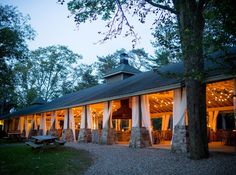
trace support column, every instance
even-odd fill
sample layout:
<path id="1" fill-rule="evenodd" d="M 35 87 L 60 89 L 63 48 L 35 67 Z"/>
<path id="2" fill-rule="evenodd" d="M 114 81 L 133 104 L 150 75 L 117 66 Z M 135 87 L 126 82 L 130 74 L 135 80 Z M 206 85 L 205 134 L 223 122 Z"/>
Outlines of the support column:
<path id="1" fill-rule="evenodd" d="M 40 126 L 39 135 L 46 135 L 46 117 L 44 113 L 41 114 L 40 122 Z"/>
<path id="2" fill-rule="evenodd" d="M 129 147 L 134 148 L 140 148 L 147 147 L 152 145 L 151 132 L 149 105 L 148 96 L 144 95 L 142 96 L 138 96 L 132 97 L 132 124 L 131 137 L 129 145 Z"/>
<path id="3" fill-rule="evenodd" d="M 55 126 L 56 126 L 56 121 L 55 123 L 56 119 L 56 115 L 55 111 L 52 111 L 51 115 L 51 119 L 50 126 L 49 135 L 55 136 L 58 137 L 58 133 Z"/>
<path id="4" fill-rule="evenodd" d="M 34 135 L 33 131 L 34 129 L 34 122 L 35 124 L 34 119 L 35 118 L 33 114 L 31 117 L 31 123 L 29 132 L 28 137 L 28 138 L 32 138 L 30 137 Z"/>
<path id="5" fill-rule="evenodd" d="M 24 117 L 19 117 L 18 129 L 20 133 L 22 133 L 24 129 Z"/>
<path id="6" fill-rule="evenodd" d="M 86 105 L 82 107 L 82 112 L 81 121 L 80 130 L 78 138 L 78 142 L 83 143 L 91 142 L 92 140 L 91 128 L 92 126 L 90 111 L 90 107 L 87 105 Z"/>
<path id="7" fill-rule="evenodd" d="M 104 144 L 110 145 L 113 144 L 115 141 L 114 130 L 112 126 L 112 101 L 107 101 L 109 102 L 105 102 L 104 105 L 103 122 L 103 127 L 102 131 L 101 142 L 99 143 Z"/>
<path id="8" fill-rule="evenodd" d="M 62 140 L 64 140 L 68 142 L 72 142 L 74 141 L 74 137 L 72 129 L 70 127 L 70 119 L 72 115 L 72 108 L 69 108 L 65 110 L 64 125 L 62 136 Z"/>
<path id="9" fill-rule="evenodd" d="M 28 129 L 28 118 L 29 117 L 25 116 L 25 121 L 24 119 L 25 123 L 24 122 L 25 126 L 24 125 L 25 129 L 25 135 L 28 139 L 29 130 Z"/>
<path id="10" fill-rule="evenodd" d="M 171 149 L 173 152 L 182 153 L 187 152 L 187 138 L 186 125 L 185 121 L 187 107 L 186 92 L 185 88 L 181 89 L 178 89 L 174 90 L 174 95 L 173 114 L 173 132 Z"/>

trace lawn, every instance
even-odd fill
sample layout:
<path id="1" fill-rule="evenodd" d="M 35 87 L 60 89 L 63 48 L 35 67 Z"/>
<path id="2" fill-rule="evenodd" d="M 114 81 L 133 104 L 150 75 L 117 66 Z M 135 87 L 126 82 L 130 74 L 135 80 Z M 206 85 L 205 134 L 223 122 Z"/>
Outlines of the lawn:
<path id="1" fill-rule="evenodd" d="M 52 149 L 38 150 L 33 150 L 29 147 L 23 144 L 10 144 L 4 145 L 0 144 L 0 175 L 21 174 L 34 175 L 41 174 L 45 175 L 50 174 L 81 174 L 90 166 L 92 162 L 92 158 L 88 152 L 82 150 L 78 150 L 62 146 L 57 147 Z"/>

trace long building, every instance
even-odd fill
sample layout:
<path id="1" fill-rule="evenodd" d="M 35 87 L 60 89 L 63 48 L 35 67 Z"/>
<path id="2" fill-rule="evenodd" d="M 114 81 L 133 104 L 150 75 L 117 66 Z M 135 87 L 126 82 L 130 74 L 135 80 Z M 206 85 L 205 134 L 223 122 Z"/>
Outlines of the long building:
<path id="1" fill-rule="evenodd" d="M 186 135 L 188 123 L 186 112 L 187 108 L 183 63 L 170 64 L 152 71 L 142 72 L 129 65 L 128 59 L 124 58 L 120 60 L 120 65 L 105 76 L 106 83 L 65 95 L 50 102 L 45 103 L 43 99 L 39 98 L 34 101 L 30 107 L 23 109 L 1 117 L 5 132 L 19 132 L 23 135 L 29 138 L 34 135 L 43 135 L 48 134 L 55 135 L 69 142 L 74 141 L 106 144 L 127 143 L 131 147 L 144 147 L 154 145 L 164 141 L 171 145 L 172 149 L 178 151 L 187 152 Z M 235 138 L 236 132 L 235 128 L 236 90 L 236 73 L 235 68 L 236 48 L 230 48 L 227 52 L 219 51 L 210 55 L 205 59 L 206 87 L 207 122 L 209 142 L 214 141 L 222 141 L 222 139 L 229 144 L 235 145 Z"/>

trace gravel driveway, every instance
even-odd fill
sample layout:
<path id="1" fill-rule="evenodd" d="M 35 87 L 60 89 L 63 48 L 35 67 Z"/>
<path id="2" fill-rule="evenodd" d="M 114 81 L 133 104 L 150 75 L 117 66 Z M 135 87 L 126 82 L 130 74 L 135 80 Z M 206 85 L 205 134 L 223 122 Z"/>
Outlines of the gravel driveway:
<path id="1" fill-rule="evenodd" d="M 118 145 L 114 145 L 110 146 L 106 145 L 90 144 L 84 144 L 70 143 L 66 145 L 77 149 L 81 149 L 88 150 L 94 157 L 94 162 L 92 166 L 84 173 L 87 175 L 152 175 L 160 175 L 177 174 L 190 175 L 188 174 L 197 175 L 197 174 L 202 175 L 208 174 L 211 175 L 219 174 L 224 175 L 232 174 L 236 175 L 236 154 L 214 153 L 210 153 L 210 158 L 202 160 L 192 160 L 188 159 L 186 154 L 176 154 L 172 153 L 168 150 L 148 148 L 142 149 L 131 149 L 126 146 Z"/>

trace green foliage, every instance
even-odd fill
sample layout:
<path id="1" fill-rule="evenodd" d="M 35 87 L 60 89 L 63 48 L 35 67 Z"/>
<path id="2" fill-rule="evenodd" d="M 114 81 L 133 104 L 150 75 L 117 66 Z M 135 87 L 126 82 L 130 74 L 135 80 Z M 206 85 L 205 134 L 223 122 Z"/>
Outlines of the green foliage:
<path id="1" fill-rule="evenodd" d="M 35 35 L 33 30 L 29 24 L 29 16 L 24 16 L 14 7 L 6 5 L 7 6 L 0 5 L 0 115 L 8 113 L 11 108 L 16 106 L 15 81 L 15 75 L 12 69 L 15 62 L 26 55 L 28 51 L 27 46 L 27 40 L 33 39 Z"/>
<path id="2" fill-rule="evenodd" d="M 79 24 L 88 20 L 92 21 L 97 19 L 99 14 L 101 16 L 103 20 L 106 20 L 111 19 L 112 16 L 116 8 L 115 4 L 113 0 L 101 0 L 97 1 L 93 0 L 85 0 L 87 1 L 81 0 L 83 1 L 70 1 L 68 4 L 68 8 L 71 12 L 71 13 L 75 15 L 75 17 L 74 18 L 76 23 Z"/>
<path id="3" fill-rule="evenodd" d="M 19 58 L 23 56 L 27 51 L 27 45 L 26 41 L 28 40 L 32 40 L 34 38 L 35 34 L 34 30 L 33 30 L 29 24 L 29 16 L 23 16 L 15 7 L 6 5 L 7 6 L 4 6 L 0 5 L 0 59 L 7 58 Z"/>
<path id="4" fill-rule="evenodd" d="M 16 74 L 17 86 L 17 92 L 19 96 L 18 100 L 23 106 L 28 104 L 37 96 L 41 96 L 47 101 L 64 94 L 63 92 L 66 88 L 70 88 L 74 84 L 73 77 L 76 70 L 75 68 L 77 61 L 82 57 L 79 55 L 74 53 L 65 46 L 51 46 L 44 48 L 38 48 L 37 50 L 33 51 L 29 54 L 28 58 L 22 61 L 17 63 L 14 70 Z M 67 85 L 68 87 L 64 86 Z"/>
<path id="5" fill-rule="evenodd" d="M 85 65 L 83 64 L 79 66 L 78 73 L 80 74 L 78 83 L 77 84 L 74 89 L 77 91 L 83 89 L 88 88 L 93 86 L 98 85 L 98 76 L 92 74 L 94 69 L 93 65 Z"/>
<path id="6" fill-rule="evenodd" d="M 234 7 L 234 1 L 232 0 L 226 0 L 224 1 L 210 1 L 210 2 L 207 7 L 204 14 L 206 23 L 205 22 L 204 41 L 204 51 L 207 55 L 207 53 L 211 53 L 215 51 L 221 50 L 226 47 L 231 47 L 236 45 L 236 12 Z"/>
<path id="7" fill-rule="evenodd" d="M 227 0 L 225 1 L 212 1 L 207 5 L 205 11 L 204 9 L 205 24 L 203 42 L 204 54 L 206 55 L 213 52 L 224 49 L 225 47 L 232 46 L 236 46 L 236 13 L 233 4 L 233 0 Z M 177 21 L 174 16 L 170 16 L 167 18 L 161 18 L 157 24 L 153 33 L 152 33 L 155 39 L 152 43 L 155 49 L 156 49 L 155 53 L 155 57 L 152 58 L 153 64 L 159 65 L 168 64 L 171 62 L 179 62 L 182 58 L 182 54 L 179 34 Z"/>
<path id="8" fill-rule="evenodd" d="M 107 56 L 98 57 L 97 56 L 98 60 L 95 64 L 96 69 L 99 80 L 102 80 L 105 75 L 118 66 L 121 58 L 121 54 L 125 52 L 128 56 L 128 60 L 130 65 L 140 70 L 145 71 L 149 70 L 151 69 L 150 56 L 146 53 L 144 49 L 133 49 L 129 51 L 124 50 L 126 49 L 121 49 L 119 50 L 118 50 L 112 54 L 107 55 Z"/>

